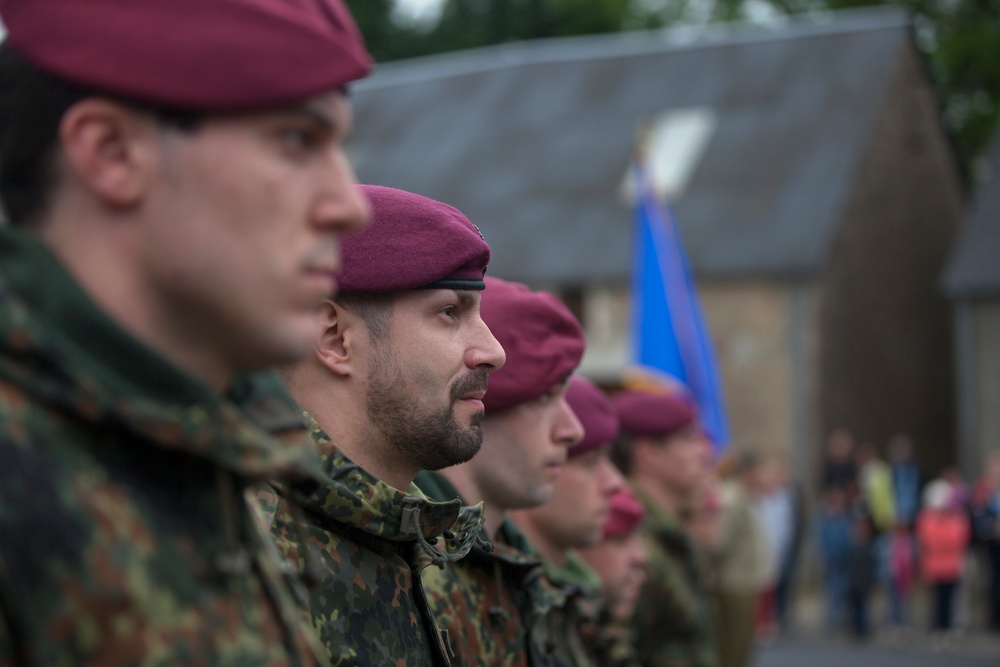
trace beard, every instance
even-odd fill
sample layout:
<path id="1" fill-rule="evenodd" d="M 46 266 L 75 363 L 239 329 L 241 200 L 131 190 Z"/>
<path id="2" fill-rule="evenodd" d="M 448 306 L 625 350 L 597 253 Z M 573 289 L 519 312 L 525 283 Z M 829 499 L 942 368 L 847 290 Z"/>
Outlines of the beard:
<path id="1" fill-rule="evenodd" d="M 429 407 L 411 392 L 405 389 L 401 370 L 394 360 L 376 353 L 366 399 L 368 416 L 371 422 L 386 439 L 391 448 L 423 470 L 438 470 L 469 461 L 479 450 L 483 441 L 481 426 L 485 413 L 480 411 L 473 415 L 470 426 L 464 427 L 457 422 L 453 409 L 457 401 L 468 392 L 487 389 L 488 374 L 483 370 L 471 371 L 457 380 L 451 388 L 447 405 L 439 409 Z"/>

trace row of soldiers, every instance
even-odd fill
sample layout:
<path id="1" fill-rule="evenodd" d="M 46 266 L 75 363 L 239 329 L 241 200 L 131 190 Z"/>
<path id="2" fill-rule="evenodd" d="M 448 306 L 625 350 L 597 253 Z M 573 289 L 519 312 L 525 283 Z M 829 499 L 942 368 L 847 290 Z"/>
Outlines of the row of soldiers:
<path id="1" fill-rule="evenodd" d="M 357 185 L 342 149 L 353 119 L 345 87 L 372 68 L 360 36 L 341 0 L 0 0 L 0 16 L 10 32 L 0 51 L 0 195 L 9 224 L 0 226 L 0 665 L 524 665 L 711 665 L 708 625 L 689 546 L 677 532 L 664 479 L 694 489 L 707 469 L 705 443 L 689 400 L 680 393 L 622 392 L 612 399 L 575 373 L 585 348 L 582 326 L 553 295 L 486 275 L 491 250 L 476 226 L 451 206 L 393 188 Z M 640 548 L 636 532 L 645 513 L 654 536 Z M 634 496 L 618 467 L 637 481 Z"/>

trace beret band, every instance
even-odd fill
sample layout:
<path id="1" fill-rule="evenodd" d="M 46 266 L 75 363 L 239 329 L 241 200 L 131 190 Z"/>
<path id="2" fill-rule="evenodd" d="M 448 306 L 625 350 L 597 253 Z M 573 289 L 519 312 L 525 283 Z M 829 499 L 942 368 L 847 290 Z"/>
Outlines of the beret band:
<path id="1" fill-rule="evenodd" d="M 431 289 L 476 290 L 480 291 L 485 289 L 485 279 L 447 278 L 444 279 L 438 280 L 423 286 L 421 288 Z"/>
<path id="2" fill-rule="evenodd" d="M 427 289 L 480 290 L 485 288 L 484 276 L 490 257 L 490 248 L 477 228 L 459 211 L 451 206 L 417 194 L 383 186 L 361 185 L 360 189 L 371 204 L 372 216 L 370 227 L 342 238 L 342 270 L 338 277 L 341 292 L 386 293 L 405 290 Z"/>

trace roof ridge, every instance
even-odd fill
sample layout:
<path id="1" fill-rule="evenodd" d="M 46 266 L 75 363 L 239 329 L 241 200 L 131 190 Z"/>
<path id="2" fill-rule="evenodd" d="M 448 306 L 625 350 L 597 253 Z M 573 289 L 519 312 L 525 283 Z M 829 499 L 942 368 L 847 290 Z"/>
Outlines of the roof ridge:
<path id="1" fill-rule="evenodd" d="M 840 34 L 910 28 L 913 21 L 908 11 L 898 7 L 885 5 L 837 11 L 818 11 L 776 18 L 765 23 L 718 23 L 594 35 L 586 35 L 517 41 L 378 64 L 373 76 L 353 84 L 354 89 L 369 90 L 450 78 L 469 74 L 496 71 L 531 65 L 629 57 L 638 55 L 782 41 Z"/>

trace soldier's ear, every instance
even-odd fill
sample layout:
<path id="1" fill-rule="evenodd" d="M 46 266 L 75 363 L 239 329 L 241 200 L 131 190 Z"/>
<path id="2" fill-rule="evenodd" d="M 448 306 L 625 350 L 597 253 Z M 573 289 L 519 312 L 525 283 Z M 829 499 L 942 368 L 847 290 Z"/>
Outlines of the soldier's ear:
<path id="1" fill-rule="evenodd" d="M 84 98 L 70 107 L 64 114 L 59 124 L 59 138 L 66 166 L 74 178 L 85 189 L 108 206 L 119 208 L 132 206 L 140 200 L 150 179 L 153 156 L 152 143 L 155 139 L 155 119 L 107 98 Z"/>
<path id="2" fill-rule="evenodd" d="M 647 469 L 651 463 L 650 456 L 653 450 L 656 446 L 655 440 L 647 437 L 638 437 L 633 444 L 632 459 L 632 470 L 638 470 Z"/>
<path id="3" fill-rule="evenodd" d="M 320 317 L 322 332 L 315 350 L 315 356 L 318 362 L 334 374 L 345 377 L 353 374 L 355 369 L 354 348 L 357 331 L 357 316 L 335 302 L 328 300 L 321 306 Z"/>

